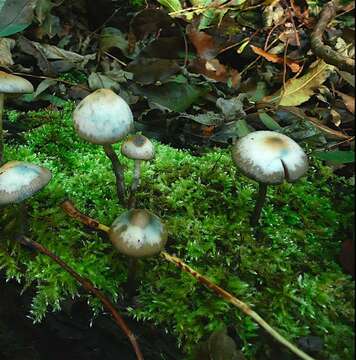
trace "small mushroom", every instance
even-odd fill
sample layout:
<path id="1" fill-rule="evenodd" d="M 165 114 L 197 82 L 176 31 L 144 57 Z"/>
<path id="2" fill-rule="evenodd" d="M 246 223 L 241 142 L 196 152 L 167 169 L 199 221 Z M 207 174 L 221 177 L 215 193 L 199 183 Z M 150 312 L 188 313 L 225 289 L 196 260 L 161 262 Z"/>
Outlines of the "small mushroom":
<path id="1" fill-rule="evenodd" d="M 237 141 L 233 147 L 232 156 L 236 165 L 246 176 L 255 180 L 259 183 L 259 192 L 255 208 L 250 221 L 251 225 L 254 226 L 258 224 L 261 212 L 266 196 L 268 184 L 280 184 L 285 181 L 290 182 L 295 182 L 306 173 L 308 166 L 307 156 L 301 147 L 293 140 L 287 136 L 273 131 L 257 131 L 248 134 Z"/>
<path id="2" fill-rule="evenodd" d="M 113 223 L 110 230 L 109 235 L 111 241 L 118 251 L 129 256 L 137 258 L 151 256 L 158 254 L 165 246 L 167 239 L 167 232 L 159 217 L 148 211 L 143 209 L 131 209 L 118 217 Z"/>
<path id="3" fill-rule="evenodd" d="M 127 287 L 128 294 L 131 298 L 136 289 L 136 278 L 138 263 L 138 258 L 156 255 L 162 251 L 167 241 L 167 231 L 160 218 L 147 210 L 143 209 L 131 209 L 118 217 L 113 223 L 109 232 L 109 237 L 112 243 L 118 251 L 131 257 L 128 274 Z"/>
<path id="4" fill-rule="evenodd" d="M 34 91 L 33 87 L 31 83 L 25 79 L 15 75 L 10 74 L 0 71 L 0 166 L 3 162 L 3 151 L 4 147 L 3 140 L 3 134 L 2 115 L 4 106 L 5 94 L 20 94 L 31 93 Z"/>
<path id="5" fill-rule="evenodd" d="M 116 180 L 117 190 L 118 196 L 121 201 L 125 202 L 124 170 L 112 146 L 112 144 L 124 138 L 133 128 L 133 116 L 129 106 L 122 98 L 109 89 L 98 89 L 83 99 L 76 108 L 73 114 L 74 127 L 80 137 L 94 144 L 98 144 L 103 145 L 105 153 L 111 161 Z"/>
<path id="6" fill-rule="evenodd" d="M 26 216 L 26 206 L 24 200 L 25 200 L 41 190 L 48 184 L 52 176 L 49 170 L 40 166 L 26 162 L 18 161 L 11 161 L 0 167 L 0 206 L 17 203 L 21 203 L 20 208 L 20 224 L 23 230 L 25 228 Z"/>
<path id="7" fill-rule="evenodd" d="M 121 153 L 128 158 L 135 160 L 134 175 L 131 190 L 130 198 L 129 203 L 129 208 L 135 208 L 135 193 L 140 184 L 141 164 L 143 160 L 147 161 L 153 159 L 155 155 L 155 151 L 154 146 L 150 140 L 146 137 L 142 135 L 133 135 L 126 139 L 122 144 L 121 149 Z"/>

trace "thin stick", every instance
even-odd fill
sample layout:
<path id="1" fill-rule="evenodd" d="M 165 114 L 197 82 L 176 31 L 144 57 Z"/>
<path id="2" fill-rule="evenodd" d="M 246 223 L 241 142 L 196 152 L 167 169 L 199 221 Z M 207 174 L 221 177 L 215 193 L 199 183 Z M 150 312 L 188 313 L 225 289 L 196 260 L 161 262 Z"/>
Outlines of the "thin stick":
<path id="1" fill-rule="evenodd" d="M 118 157 L 113 148 L 111 144 L 104 144 L 103 147 L 106 154 L 109 158 L 111 161 L 113 170 L 115 175 L 116 181 L 117 194 L 120 201 L 125 207 L 125 192 L 124 175 L 124 171 L 123 167 L 120 162 Z"/>
<path id="2" fill-rule="evenodd" d="M 275 330 L 259 315 L 254 311 L 245 303 L 238 299 L 234 296 L 222 288 L 215 284 L 182 261 L 182 260 L 163 251 L 162 250 L 161 256 L 170 262 L 176 265 L 177 267 L 193 276 L 196 280 L 207 287 L 211 290 L 217 295 L 238 308 L 247 315 L 251 317 L 273 337 L 279 342 L 285 346 L 302 359 L 307 360 L 315 360 L 291 343 Z"/>
<path id="3" fill-rule="evenodd" d="M 267 190 L 267 184 L 263 183 L 259 183 L 259 190 L 256 202 L 255 208 L 250 220 L 250 225 L 254 227 L 258 224 L 262 210 L 266 198 Z"/>
<path id="4" fill-rule="evenodd" d="M 39 252 L 49 257 L 55 262 L 63 269 L 67 272 L 76 280 L 90 293 L 96 296 L 101 302 L 106 309 L 110 312 L 116 323 L 121 329 L 129 339 L 138 360 L 142 360 L 144 359 L 138 344 L 136 338 L 121 316 L 116 310 L 114 306 L 110 300 L 98 289 L 93 285 L 91 281 L 81 276 L 72 268 L 57 256 L 48 249 L 35 241 L 28 238 L 24 236 L 20 236 L 19 241 L 24 245 L 29 246 L 35 249 Z"/>
<path id="5" fill-rule="evenodd" d="M 240 309 L 247 315 L 251 317 L 272 336 L 278 341 L 283 344 L 302 359 L 307 360 L 315 360 L 287 340 L 275 330 L 264 320 L 246 304 L 238 299 L 228 292 L 212 282 L 207 278 L 197 272 L 186 264 L 180 259 L 171 255 L 164 251 L 162 251 L 160 255 L 170 262 L 174 263 L 179 268 L 195 277 L 200 283 L 206 286 L 216 294 Z M 72 217 L 72 212 L 67 212 L 68 205 L 75 210 L 74 213 L 79 213 L 74 217 L 87 225 L 91 224 L 93 220 L 85 215 L 80 213 L 68 199 L 66 202 L 67 206 L 63 207 L 63 202 L 61 207 Z M 101 227 L 104 231 L 109 232 L 111 229 L 101 223 Z M 94 220 L 94 223 L 100 224 Z M 98 229 L 97 225 L 94 229 Z M 90 220 L 85 220 L 86 217 Z"/>

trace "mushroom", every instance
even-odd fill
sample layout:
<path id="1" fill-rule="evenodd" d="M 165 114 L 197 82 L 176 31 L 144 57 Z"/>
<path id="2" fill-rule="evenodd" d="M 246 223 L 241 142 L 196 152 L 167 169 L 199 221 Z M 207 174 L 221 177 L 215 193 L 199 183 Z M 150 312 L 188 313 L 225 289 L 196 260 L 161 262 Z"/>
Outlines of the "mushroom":
<path id="1" fill-rule="evenodd" d="M 26 220 L 26 207 L 24 201 L 25 200 L 41 190 L 48 184 L 52 176 L 50 171 L 43 167 L 31 163 L 19 161 L 11 161 L 0 167 L 0 206 L 17 203 L 21 203 L 20 207 L 21 227 L 24 228 Z"/>
<path id="2" fill-rule="evenodd" d="M 129 202 L 129 208 L 135 208 L 135 193 L 140 184 L 141 166 L 142 161 L 144 160 L 148 161 L 153 159 L 155 155 L 155 150 L 153 145 L 151 141 L 146 137 L 142 135 L 133 135 L 126 139 L 122 144 L 121 149 L 121 153 L 128 158 L 135 160 L 133 183 L 132 181 L 131 192 Z"/>
<path id="3" fill-rule="evenodd" d="M 130 261 L 128 273 L 127 290 L 129 297 L 133 295 L 136 289 L 136 277 L 139 258 L 153 256 L 160 253 L 164 248 L 167 241 L 167 231 L 160 218 L 147 210 L 143 209 L 131 209 L 118 217 L 111 226 L 108 234 L 111 241 L 115 248 L 120 252 L 130 257 Z"/>
<path id="4" fill-rule="evenodd" d="M 258 224 L 262 209 L 267 193 L 267 186 L 270 184 L 280 184 L 285 181 L 290 182 L 295 182 L 306 173 L 308 166 L 307 156 L 301 147 L 293 140 L 287 136 L 273 131 L 257 131 L 248 134 L 240 139 L 234 144 L 232 153 L 233 159 L 236 165 L 246 176 L 255 180 L 259 183 L 259 191 L 255 208 L 250 220 L 250 224 L 254 226 Z"/>
<path id="5" fill-rule="evenodd" d="M 125 199 L 124 170 L 112 146 L 112 144 L 124 138 L 133 128 L 133 116 L 129 106 L 122 98 L 109 89 L 98 89 L 83 99 L 76 108 L 73 114 L 74 127 L 80 137 L 94 144 L 103 145 L 104 151 L 111 161 L 116 180 L 117 191 L 119 199 L 124 203 Z"/>
<path id="6" fill-rule="evenodd" d="M 0 71 L 0 166 L 3 162 L 3 151 L 4 147 L 3 140 L 3 134 L 2 115 L 4 106 L 5 94 L 20 94 L 31 93 L 34 91 L 33 87 L 31 83 L 25 79 L 15 75 L 10 74 Z"/>

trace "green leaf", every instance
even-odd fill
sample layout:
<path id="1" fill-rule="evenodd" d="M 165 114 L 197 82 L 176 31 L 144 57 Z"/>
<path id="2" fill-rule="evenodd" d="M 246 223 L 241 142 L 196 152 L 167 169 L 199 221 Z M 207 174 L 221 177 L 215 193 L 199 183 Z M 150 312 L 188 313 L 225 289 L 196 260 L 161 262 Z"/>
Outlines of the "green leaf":
<path id="1" fill-rule="evenodd" d="M 159 86 L 149 86 L 137 88 L 138 94 L 147 97 L 149 101 L 163 106 L 167 108 L 172 111 L 180 112 L 184 111 L 189 108 L 192 104 L 196 103 L 199 99 L 209 91 L 209 87 L 197 86 L 188 84 L 186 80 L 185 83 L 171 81 Z"/>
<path id="2" fill-rule="evenodd" d="M 343 151 L 337 150 L 335 151 L 316 151 L 313 153 L 317 158 L 325 161 L 329 161 L 333 162 L 337 164 L 352 163 L 355 161 L 355 156 L 354 151 Z"/>
<path id="3" fill-rule="evenodd" d="M 179 11 L 183 9 L 182 8 L 181 4 L 179 0 L 158 0 L 159 3 L 171 12 Z"/>
<path id="4" fill-rule="evenodd" d="M 266 113 L 262 112 L 263 113 L 259 113 L 259 117 L 263 124 L 270 130 L 281 130 L 282 128 L 273 118 Z"/>
<path id="5" fill-rule="evenodd" d="M 31 23 L 33 18 L 33 13 L 37 0 L 1 0 L 0 5 L 0 37 L 5 37 L 22 31 L 28 27 Z"/>
<path id="6" fill-rule="evenodd" d="M 309 100 L 314 93 L 327 78 L 330 74 L 330 72 L 334 67 L 325 63 L 324 61 L 320 60 L 317 65 L 310 69 L 308 73 L 299 78 L 295 79 L 291 79 L 287 81 L 284 87 L 274 94 L 263 99 L 264 102 L 277 103 L 282 106 L 297 106 Z"/>
<path id="7" fill-rule="evenodd" d="M 236 132 L 239 137 L 241 137 L 245 136 L 251 132 L 251 131 L 246 121 L 242 119 L 236 122 Z"/>

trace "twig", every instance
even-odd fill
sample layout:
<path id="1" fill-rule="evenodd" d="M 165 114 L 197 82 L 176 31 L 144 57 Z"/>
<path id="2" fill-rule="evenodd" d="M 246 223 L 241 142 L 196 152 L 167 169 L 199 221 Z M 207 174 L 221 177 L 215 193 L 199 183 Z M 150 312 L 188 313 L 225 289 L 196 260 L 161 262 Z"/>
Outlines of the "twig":
<path id="1" fill-rule="evenodd" d="M 346 71 L 352 74 L 356 73 L 355 72 L 355 60 L 352 59 L 341 54 L 334 50 L 330 46 L 323 44 L 323 34 L 327 26 L 331 20 L 335 17 L 338 6 L 338 0 L 333 1 L 333 0 L 325 4 L 321 12 L 319 20 L 316 25 L 312 33 L 311 38 L 311 47 L 316 56 L 322 59 L 327 63 L 333 65 L 337 67 L 341 70 Z"/>
<path id="2" fill-rule="evenodd" d="M 177 257 L 171 255 L 164 251 L 159 254 L 168 261 L 176 265 L 177 267 L 193 276 L 199 282 L 207 287 L 217 295 L 241 310 L 247 315 L 251 317 L 273 337 L 279 342 L 288 348 L 302 359 L 307 360 L 314 360 L 314 359 L 296 347 L 275 330 L 262 318 L 246 304 L 222 288 L 215 284 L 213 282 L 190 267 Z M 86 215 L 80 213 L 68 199 L 62 207 L 71 217 L 74 209 L 74 218 L 80 220 L 86 225 L 92 224 L 94 219 L 89 218 L 85 221 Z M 108 229 L 107 232 L 111 229 L 105 225 L 101 224 L 101 229 Z M 94 225 L 94 229 L 98 229 L 98 225 Z M 99 224 L 95 219 L 94 224 Z M 71 211 L 67 212 L 68 206 Z"/>
<path id="3" fill-rule="evenodd" d="M 289 17 L 290 15 L 290 20 L 291 20 L 294 32 L 297 46 L 299 47 L 301 46 L 299 37 L 298 32 L 296 28 L 296 27 L 293 15 L 290 8 L 292 5 L 290 6 L 287 2 L 287 0 L 286 0 L 286 4 L 288 9 Z"/>
<path id="4" fill-rule="evenodd" d="M 35 241 L 25 236 L 22 236 L 18 238 L 21 244 L 28 246 L 35 249 L 39 252 L 49 257 L 55 262 L 63 269 L 67 272 L 76 280 L 90 293 L 96 296 L 101 302 L 106 309 L 110 312 L 116 323 L 129 339 L 138 360 L 142 360 L 144 359 L 138 344 L 136 338 L 119 313 L 118 313 L 113 304 L 102 292 L 93 285 L 91 281 L 81 276 L 72 268 L 66 263 L 48 249 L 42 245 Z"/>

